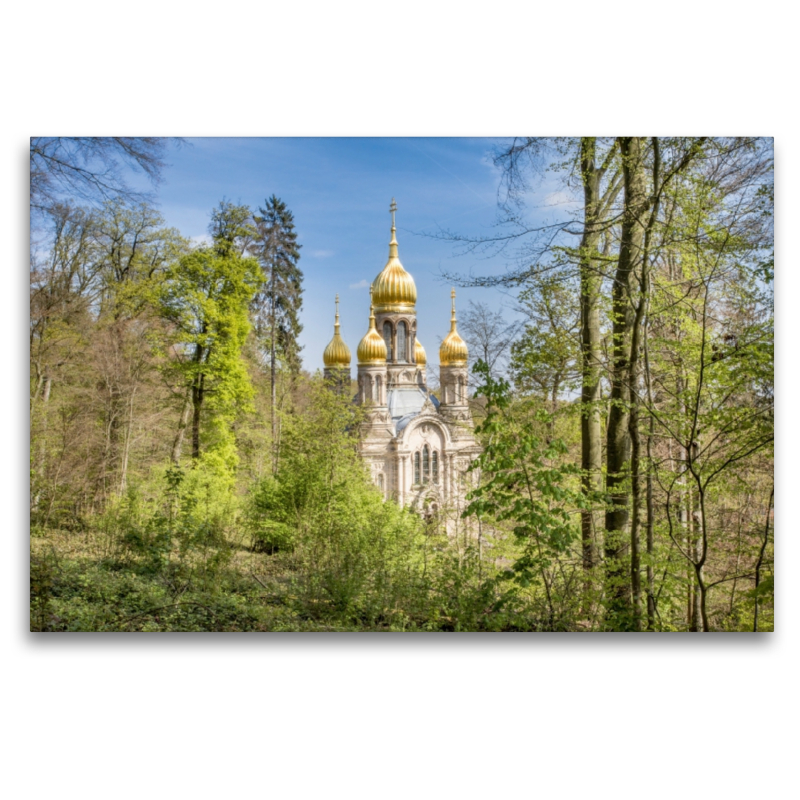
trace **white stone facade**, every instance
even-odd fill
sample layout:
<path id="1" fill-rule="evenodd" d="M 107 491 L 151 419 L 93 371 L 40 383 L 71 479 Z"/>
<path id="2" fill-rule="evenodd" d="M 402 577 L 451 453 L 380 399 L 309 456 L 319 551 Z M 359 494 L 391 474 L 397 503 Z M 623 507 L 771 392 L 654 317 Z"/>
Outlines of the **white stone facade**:
<path id="1" fill-rule="evenodd" d="M 417 342 L 416 291 L 413 279 L 400 264 L 393 217 L 389 262 L 373 283 L 375 308 L 370 310 L 370 328 L 358 348 L 358 389 L 355 401 L 365 408 L 365 421 L 361 427 L 360 451 L 370 470 L 373 480 L 387 498 L 416 509 L 422 514 L 456 520 L 465 506 L 466 494 L 478 477 L 467 469 L 480 452 L 474 432 L 467 394 L 466 345 L 457 334 L 454 299 L 450 333 L 440 348 L 440 400 L 428 392 L 425 378 L 426 354 Z M 349 350 L 346 363 L 337 368 L 349 371 Z M 332 343 L 326 353 L 335 351 Z"/>

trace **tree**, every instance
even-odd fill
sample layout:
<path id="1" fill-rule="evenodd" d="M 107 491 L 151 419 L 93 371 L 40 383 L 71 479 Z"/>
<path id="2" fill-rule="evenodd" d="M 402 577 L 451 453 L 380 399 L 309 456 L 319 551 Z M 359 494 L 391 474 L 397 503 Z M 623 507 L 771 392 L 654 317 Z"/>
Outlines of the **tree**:
<path id="1" fill-rule="evenodd" d="M 474 370 L 484 380 L 476 393 L 486 398 L 486 417 L 475 430 L 486 441 L 483 451 L 470 469 L 480 470 L 481 485 L 468 494 L 468 505 L 463 516 L 473 515 L 489 524 L 509 523 L 516 538 L 522 545 L 522 552 L 505 576 L 524 588 L 540 580 L 545 596 L 545 619 L 540 628 L 546 630 L 558 630 L 567 627 L 566 607 L 572 604 L 568 592 L 557 592 L 559 577 L 571 581 L 569 562 L 564 559 L 578 533 L 571 514 L 583 501 L 582 495 L 571 486 L 571 478 L 577 471 L 576 465 L 559 463 L 566 451 L 564 442 L 554 437 L 541 435 L 540 431 L 549 429 L 548 414 L 540 408 L 530 413 L 530 402 L 515 403 L 505 379 L 493 379 L 486 364 L 479 361 Z"/>
<path id="2" fill-rule="evenodd" d="M 173 461 L 179 461 L 184 429 L 191 411 L 192 455 L 195 462 L 201 457 L 202 438 L 221 466 L 231 471 L 236 461 L 231 424 L 237 410 L 248 403 L 252 390 L 241 353 L 250 326 L 248 314 L 249 305 L 264 280 L 257 260 L 235 254 L 221 255 L 218 247 L 203 248 L 183 257 L 167 271 L 160 293 L 160 306 L 163 316 L 174 326 L 173 363 L 189 395 L 173 449 Z"/>
<path id="3" fill-rule="evenodd" d="M 625 536 L 628 520 L 630 443 L 629 422 L 631 395 L 629 376 L 633 311 L 632 302 L 634 271 L 640 262 L 644 237 L 644 221 L 649 205 L 644 162 L 644 143 L 641 137 L 621 137 L 620 144 L 624 181 L 624 204 L 619 253 L 612 291 L 612 341 L 610 405 L 606 439 L 606 489 L 608 506 L 605 517 L 605 574 L 610 626 L 614 629 L 630 625 L 630 583 L 626 558 L 630 552 Z"/>
<path id="4" fill-rule="evenodd" d="M 153 324 L 152 289 L 166 263 L 175 260 L 187 245 L 175 231 L 164 227 L 162 217 L 146 204 L 129 206 L 116 199 L 94 210 L 57 205 L 42 216 L 48 223 L 33 254 L 31 276 L 31 396 L 32 438 L 37 488 L 32 494 L 36 508 L 46 483 L 51 498 L 54 494 L 53 475 L 60 474 L 58 492 L 72 508 L 102 506 L 127 488 L 131 452 L 145 414 L 152 428 L 158 412 L 148 406 L 160 398 L 156 367 L 148 339 Z"/>
<path id="5" fill-rule="evenodd" d="M 142 200 L 144 194 L 131 188 L 125 176 L 126 169 L 145 174 L 153 184 L 157 184 L 165 166 L 164 155 L 168 142 L 173 141 L 162 137 L 30 137 L 30 202 L 32 215 L 41 213 L 68 197 L 72 202 L 79 201 L 95 203 L 113 199 Z"/>
<path id="6" fill-rule="evenodd" d="M 684 609 L 689 630 L 708 630 L 713 627 L 709 605 L 710 590 L 731 581 L 730 614 L 734 611 L 736 581 L 750 576 L 742 564 L 753 563 L 758 574 L 765 548 L 764 515 L 768 528 L 772 493 L 773 390 L 772 205 L 772 150 L 764 141 L 710 140 L 699 159 L 663 193 L 670 223 L 663 228 L 661 252 L 654 269 L 653 308 L 645 342 L 650 363 L 646 410 L 653 435 L 661 444 L 662 458 L 650 467 L 663 502 L 667 540 L 688 568 Z M 738 511 L 733 508 L 739 495 L 744 498 Z"/>
<path id="7" fill-rule="evenodd" d="M 616 140 L 593 137 L 554 139 L 539 137 L 521 137 L 495 153 L 494 163 L 502 169 L 501 182 L 506 194 L 500 205 L 504 231 L 497 235 L 475 239 L 450 236 L 471 248 L 496 246 L 502 250 L 515 243 L 520 245 L 516 256 L 524 264 L 499 277 L 477 278 L 467 283 L 473 285 L 527 286 L 533 292 L 554 271 L 571 264 L 580 281 L 581 461 L 583 489 L 586 497 L 597 496 L 602 484 L 602 417 L 605 405 L 601 395 L 603 371 L 600 310 L 602 284 L 615 257 L 611 252 L 613 227 L 617 224 L 615 204 L 623 183 Z M 565 189 L 570 190 L 575 179 L 579 181 L 583 195 L 580 214 L 569 214 L 566 218 L 532 227 L 522 221 L 520 213 L 532 177 L 541 177 L 549 171 L 559 173 Z M 582 509 L 583 562 L 586 569 L 591 571 L 600 561 L 600 544 L 594 509 L 585 502 Z M 577 248 L 564 243 L 579 236 L 580 242 Z"/>
<path id="8" fill-rule="evenodd" d="M 293 377 L 299 373 L 300 365 L 298 337 L 303 328 L 298 319 L 302 304 L 302 271 L 297 267 L 300 256 L 292 212 L 273 194 L 254 217 L 255 229 L 254 250 L 262 267 L 265 280 L 262 288 L 253 299 L 252 304 L 257 337 L 262 341 L 268 354 L 271 396 L 271 424 L 273 448 L 278 445 L 276 380 L 279 361 Z"/>
<path id="9" fill-rule="evenodd" d="M 212 212 L 208 230 L 214 242 L 217 252 L 224 257 L 235 253 L 240 256 L 244 256 L 251 248 L 255 232 L 252 222 L 251 209 L 245 205 L 237 205 L 223 199 Z"/>
<path id="10" fill-rule="evenodd" d="M 501 311 L 493 312 L 487 303 L 470 301 L 467 309 L 460 312 L 460 328 L 468 347 L 471 368 L 480 360 L 487 365 L 493 377 L 499 377 L 505 370 L 508 353 L 520 329 L 520 323 L 514 321 L 509 322 Z"/>
<path id="11" fill-rule="evenodd" d="M 126 490 L 136 402 L 155 371 L 151 348 L 148 342 L 153 313 L 152 298 L 167 266 L 188 251 L 188 244 L 175 229 L 165 228 L 163 217 L 146 203 L 128 204 L 118 199 L 106 202 L 97 214 L 96 238 L 98 266 L 97 320 L 94 335 L 98 386 L 103 387 L 99 401 L 105 434 L 104 455 L 100 478 L 104 496 L 113 491 L 121 494 Z"/>
<path id="12" fill-rule="evenodd" d="M 519 296 L 520 308 L 529 318 L 518 341 L 511 347 L 511 372 L 518 390 L 526 394 L 536 394 L 550 404 L 552 416 L 557 412 L 558 402 L 565 390 L 574 390 L 579 383 L 579 372 L 581 360 L 580 341 L 580 316 L 577 293 L 574 285 L 569 279 L 556 274 L 544 277 L 537 284 L 522 291 Z"/>

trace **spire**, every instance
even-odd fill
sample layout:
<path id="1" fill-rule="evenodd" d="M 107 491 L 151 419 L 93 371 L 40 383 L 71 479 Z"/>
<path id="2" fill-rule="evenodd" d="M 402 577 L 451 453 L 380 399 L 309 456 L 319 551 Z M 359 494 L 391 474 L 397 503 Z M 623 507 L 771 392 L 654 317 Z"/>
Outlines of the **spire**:
<path id="1" fill-rule="evenodd" d="M 440 346 L 440 366 L 467 366 L 468 352 L 467 345 L 457 332 L 455 304 L 455 288 L 451 290 L 452 307 L 451 316 L 451 326 L 450 331 Z"/>
<path id="2" fill-rule="evenodd" d="M 413 278 L 404 268 L 399 258 L 396 231 L 395 216 L 397 205 L 393 197 L 390 207 L 390 212 L 392 216 L 391 237 L 389 248 L 389 258 L 384 268 L 373 281 L 375 309 L 378 314 L 398 312 L 403 313 L 415 313 L 415 305 L 417 297 L 417 291 Z"/>
<path id="3" fill-rule="evenodd" d="M 372 301 L 372 289 L 370 289 L 371 300 L 370 307 L 369 329 L 359 344 L 357 354 L 359 366 L 368 366 L 372 365 L 385 364 L 387 356 L 387 347 L 385 342 L 381 335 L 377 332 L 375 319 L 374 308 Z"/>
<path id="4" fill-rule="evenodd" d="M 397 207 L 394 197 L 390 206 L 390 212 L 392 216 L 391 237 L 389 252 L 389 259 L 398 258 L 398 244 L 396 236 L 395 214 Z"/>
<path id="5" fill-rule="evenodd" d="M 323 360 L 326 368 L 349 368 L 351 358 L 349 349 L 340 334 L 339 310 L 339 297 L 337 293 L 336 297 L 334 334 L 332 339 L 327 346 L 323 354 Z"/>

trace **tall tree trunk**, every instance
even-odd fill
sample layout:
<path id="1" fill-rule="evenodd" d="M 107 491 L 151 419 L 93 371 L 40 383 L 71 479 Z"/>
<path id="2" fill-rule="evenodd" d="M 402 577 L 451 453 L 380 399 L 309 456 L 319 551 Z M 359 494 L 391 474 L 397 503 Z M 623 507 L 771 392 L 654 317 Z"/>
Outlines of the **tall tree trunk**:
<path id="1" fill-rule="evenodd" d="M 764 554 L 769 540 L 770 522 L 771 513 L 774 497 L 774 485 L 773 485 L 770 496 L 768 505 L 765 525 L 764 538 L 760 549 L 759 556 L 756 564 L 754 581 L 755 585 L 754 600 L 754 612 L 753 631 L 758 632 L 758 618 L 759 602 L 758 591 L 760 580 L 760 572 L 763 562 Z"/>
<path id="2" fill-rule="evenodd" d="M 653 476 L 652 443 L 654 435 L 654 418 L 651 414 L 646 444 L 647 473 L 646 480 L 646 539 L 647 565 L 646 569 L 647 593 L 647 629 L 651 631 L 655 630 L 656 607 L 655 603 L 654 566 L 654 514 L 653 491 Z"/>
<path id="3" fill-rule="evenodd" d="M 653 466 L 652 448 L 655 432 L 654 400 L 652 388 L 652 379 L 649 356 L 649 330 L 650 326 L 648 317 L 645 322 L 643 335 L 644 376 L 649 414 L 649 423 L 646 444 L 646 457 L 647 463 L 646 486 L 646 550 L 648 558 L 646 570 L 647 590 L 647 630 L 655 631 L 656 605 L 654 559 L 654 533 Z"/>
<path id="4" fill-rule="evenodd" d="M 41 486 L 44 482 L 46 471 L 49 404 L 52 383 L 52 379 L 49 374 L 45 374 L 41 381 L 41 426 L 39 434 L 40 439 L 38 449 L 36 469 L 36 474 L 38 475 L 40 487 L 31 498 L 31 509 L 37 509 L 41 499 Z"/>
<path id="5" fill-rule="evenodd" d="M 120 474 L 119 495 L 124 494 L 127 488 L 127 476 L 131 442 L 133 425 L 134 409 L 134 399 L 136 392 L 135 385 L 131 390 L 128 406 L 128 414 L 124 434 L 123 448 L 120 461 Z"/>
<path id="6" fill-rule="evenodd" d="M 619 256 L 612 294 L 612 362 L 610 408 L 607 435 L 607 466 L 606 489 L 608 506 L 605 517 L 606 593 L 608 623 L 611 628 L 626 630 L 633 626 L 629 561 L 629 542 L 626 538 L 629 515 L 631 441 L 629 428 L 630 400 L 629 367 L 634 316 L 631 302 L 633 273 L 641 259 L 645 226 L 643 218 L 648 201 L 643 159 L 644 142 L 641 137 L 623 137 L 619 139 L 622 161 L 624 188 L 624 205 Z"/>
<path id="7" fill-rule="evenodd" d="M 194 361 L 198 366 L 198 370 L 193 378 L 190 390 L 192 405 L 192 459 L 197 460 L 200 456 L 200 431 L 201 413 L 204 396 L 204 375 L 199 367 L 207 357 L 206 348 L 199 345 L 195 345 Z M 206 334 L 208 326 L 204 322 L 200 333 Z"/>
<path id="8" fill-rule="evenodd" d="M 200 456 L 200 431 L 201 411 L 204 398 L 204 375 L 201 373 L 196 377 L 192 387 L 193 416 L 192 421 L 192 459 L 197 460 Z"/>
<path id="9" fill-rule="evenodd" d="M 581 172 L 584 191 L 584 226 L 580 249 L 581 364 L 582 374 L 581 400 L 582 490 L 587 497 L 602 491 L 602 465 L 601 424 L 600 410 L 601 344 L 599 299 L 602 279 L 597 259 L 600 232 L 598 218 L 600 198 L 600 174 L 596 167 L 596 138 L 584 136 L 581 140 Z M 594 513 L 589 507 L 581 511 L 583 566 L 589 571 L 599 563 L 599 557 Z"/>
<path id="10" fill-rule="evenodd" d="M 641 440 L 639 426 L 639 414 L 641 399 L 639 392 L 640 374 L 640 358 L 650 298 L 650 256 L 654 226 L 659 212 L 660 150 L 658 138 L 652 137 L 653 161 L 652 186 L 654 200 L 644 232 L 639 289 L 635 305 L 635 315 L 632 326 L 630 351 L 628 367 L 628 388 L 630 399 L 629 431 L 631 440 L 631 488 L 632 504 L 631 527 L 631 581 L 634 629 L 640 630 L 641 608 L 640 544 L 639 539 L 641 500 Z"/>
<path id="11" fill-rule="evenodd" d="M 275 473 L 277 469 L 277 441 L 276 418 L 276 345 L 275 339 L 276 323 L 275 285 L 276 275 L 276 267 L 273 262 L 271 269 L 270 308 L 271 327 L 270 338 L 270 377 L 271 399 L 270 411 L 271 417 L 272 472 Z"/>
<path id="12" fill-rule="evenodd" d="M 190 413 L 192 409 L 192 394 L 191 389 L 187 392 L 187 395 L 179 420 L 178 428 L 173 443 L 171 454 L 171 460 L 173 464 L 177 466 L 180 462 L 183 443 L 186 428 L 188 424 Z"/>

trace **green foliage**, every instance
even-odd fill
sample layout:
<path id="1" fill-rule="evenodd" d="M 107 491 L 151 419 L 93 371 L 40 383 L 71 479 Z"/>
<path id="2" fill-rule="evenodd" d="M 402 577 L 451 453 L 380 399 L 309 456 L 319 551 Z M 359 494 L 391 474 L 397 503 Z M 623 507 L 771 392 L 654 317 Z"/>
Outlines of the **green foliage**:
<path id="1" fill-rule="evenodd" d="M 277 473 L 260 481 L 251 497 L 248 517 L 255 549 L 270 552 L 288 550 L 297 576 L 297 591 L 307 606 L 333 610 L 340 618 L 377 620 L 389 612 L 407 580 L 414 580 L 414 551 L 422 531 L 418 517 L 386 501 L 369 480 L 357 451 L 357 409 L 318 378 L 308 380 L 303 388 L 308 403 L 303 415 L 289 415 L 284 419 Z"/>
<path id="2" fill-rule="evenodd" d="M 250 326 L 248 311 L 250 301 L 264 279 L 255 259 L 241 257 L 235 254 L 221 255 L 211 249 L 203 248 L 185 256 L 167 270 L 159 291 L 159 305 L 162 316 L 171 323 L 173 332 L 169 345 L 176 357 L 168 361 L 167 370 L 175 375 L 177 381 L 190 388 L 196 417 L 203 413 L 205 420 L 202 431 L 205 455 L 209 466 L 220 474 L 232 474 L 238 460 L 231 426 L 238 412 L 248 408 L 252 397 L 252 388 L 242 351 Z M 162 342 L 164 350 L 169 344 Z M 195 450 L 195 458 L 201 454 Z"/>
<path id="3" fill-rule="evenodd" d="M 531 415 L 523 413 L 519 403 L 514 404 L 507 381 L 492 378 L 485 364 L 479 361 L 474 370 L 484 380 L 476 393 L 486 398 L 486 417 L 476 430 L 485 443 L 483 452 L 471 468 L 480 470 L 481 486 L 469 493 L 466 514 L 497 523 L 510 523 L 512 531 L 522 545 L 522 551 L 500 579 L 509 579 L 524 590 L 536 584 L 546 593 L 551 621 L 555 622 L 556 608 L 551 570 L 557 560 L 569 552 L 579 533 L 574 513 L 586 501 L 576 486 L 575 478 L 579 473 L 574 464 L 562 460 L 567 448 L 562 440 L 545 436 L 551 416 L 539 408 L 533 411 L 532 418 L 539 426 L 531 425 Z"/>
<path id="4" fill-rule="evenodd" d="M 519 416 L 511 414 L 512 400 L 506 380 L 492 378 L 485 364 L 480 361 L 473 370 L 484 379 L 476 394 L 487 398 L 487 416 L 476 430 L 487 442 L 483 452 L 471 468 L 481 470 L 482 485 L 470 493 L 466 514 L 512 521 L 515 535 L 531 543 L 534 550 L 546 559 L 547 554 L 563 553 L 578 534 L 571 512 L 581 504 L 580 494 L 571 489 L 569 478 L 578 473 L 573 464 L 557 464 L 567 447 L 560 439 L 544 440 L 533 428 L 521 423 Z M 549 415 L 539 409 L 533 417 L 544 426 L 549 422 Z M 518 571 L 527 573 L 527 568 L 520 566 Z"/>
<path id="5" fill-rule="evenodd" d="M 301 245 L 298 244 L 293 215 L 284 202 L 273 194 L 254 217 L 254 250 L 262 267 L 265 279 L 262 289 L 253 299 L 252 307 L 257 336 L 264 344 L 265 351 L 270 353 L 271 359 L 276 359 L 295 376 L 300 370 L 300 347 L 298 339 L 303 327 L 298 317 L 302 306 L 302 288 L 303 274 L 298 266 Z"/>
<path id="6" fill-rule="evenodd" d="M 524 393 L 533 393 L 555 404 L 563 392 L 576 389 L 580 352 L 578 332 L 580 319 L 576 293 L 568 279 L 561 275 L 549 274 L 545 277 L 538 277 L 534 283 L 520 293 L 519 301 L 532 322 L 526 325 L 520 338 L 511 346 L 511 373 L 519 390 Z"/>

